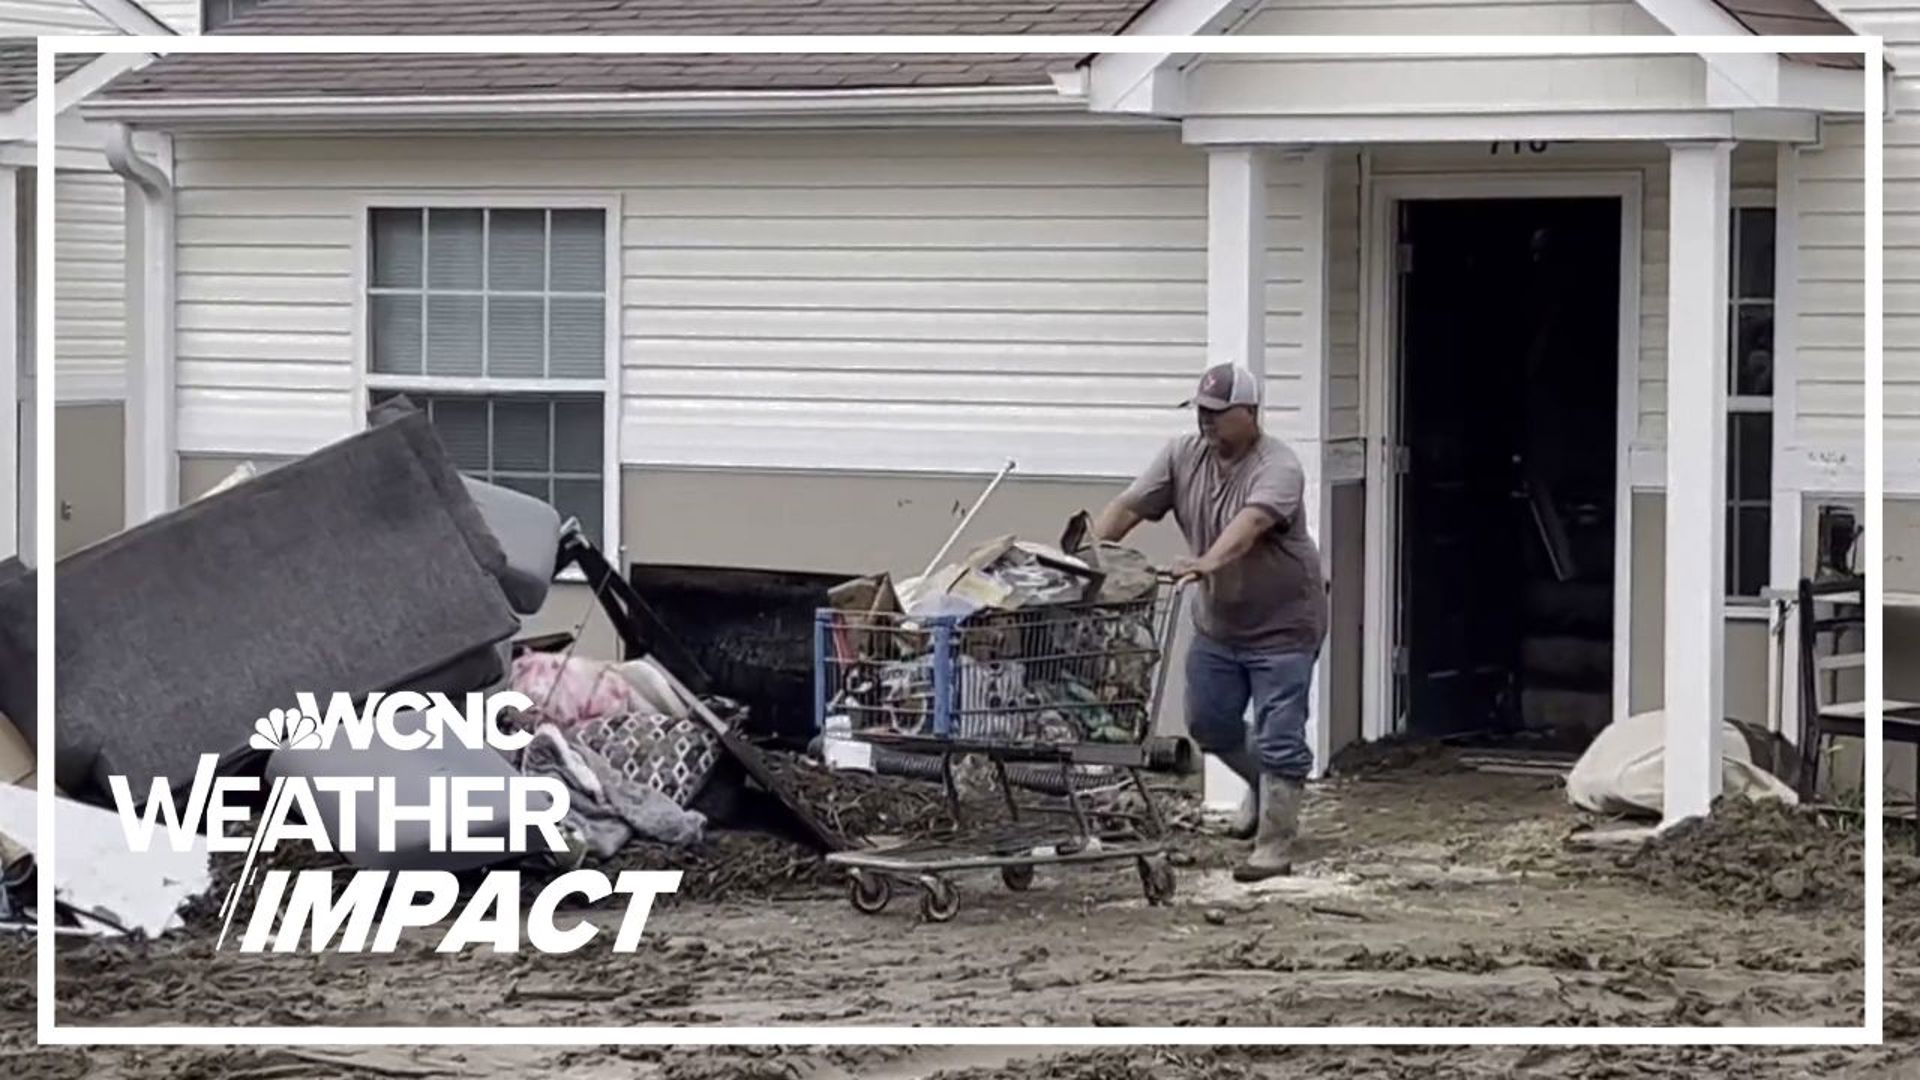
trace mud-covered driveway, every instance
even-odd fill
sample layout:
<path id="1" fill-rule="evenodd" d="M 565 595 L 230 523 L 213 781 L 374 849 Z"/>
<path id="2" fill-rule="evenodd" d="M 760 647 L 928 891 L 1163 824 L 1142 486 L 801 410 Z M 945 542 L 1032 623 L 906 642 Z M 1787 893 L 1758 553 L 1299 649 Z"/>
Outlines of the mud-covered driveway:
<path id="1" fill-rule="evenodd" d="M 61 949 L 58 1009 L 62 1024 L 631 1025 L 635 1024 L 1040 1025 L 1859 1025 L 1864 1001 L 1857 835 L 1801 818 L 1754 814 L 1635 858 L 1568 847 L 1568 834 L 1591 823 L 1566 807 L 1556 779 L 1471 773 L 1432 757 L 1342 778 L 1314 791 L 1306 825 L 1316 838 L 1297 877 L 1250 889 L 1227 878 L 1235 845 L 1195 833 L 1186 837 L 1175 903 L 1149 908 L 1131 868 L 1043 872 L 1031 892 L 1009 893 L 990 875 L 963 881 L 964 907 L 951 924 L 922 924 L 908 896 L 877 916 L 859 915 L 831 885 L 778 889 L 783 898 L 661 904 L 637 955 L 591 948 L 570 956 L 435 955 L 430 934 L 389 956 L 215 954 L 202 934 L 137 945 L 84 942 Z M 1631 1051 L 1312 1051 L 1252 1058 L 1233 1052 L 1153 1058 L 1072 1051 L 866 1051 L 703 1051 L 442 1048 L 329 1052 L 362 1059 L 374 1075 L 524 1075 L 529 1069 L 585 1076 L 923 1076 L 944 1068 L 1023 1076 L 1482 1075 L 1520 1068 L 1527 1075 L 1617 1075 L 1689 1075 L 1705 1051 L 1648 1050 L 1651 1071 L 1636 1071 Z M 356 1075 L 343 1065 L 264 1051 L 80 1050 L 36 1057 L 34 1067 L 83 1069 L 70 1075 L 247 1076 Z M 1915 1035 L 1919 880 L 1890 889 L 1889 936 L 1902 950 L 1887 976 L 1898 1036 Z M 1892 1049 L 1806 1052 L 1798 1071 L 1766 1073 L 1781 1051 L 1714 1051 L 1751 1075 L 1806 1075 L 1824 1060 L 1849 1062 L 1847 1075 L 1897 1075 L 1920 1064 Z M 30 955 L 10 944 L 0 1008 L 15 1025 L 31 1025 Z"/>

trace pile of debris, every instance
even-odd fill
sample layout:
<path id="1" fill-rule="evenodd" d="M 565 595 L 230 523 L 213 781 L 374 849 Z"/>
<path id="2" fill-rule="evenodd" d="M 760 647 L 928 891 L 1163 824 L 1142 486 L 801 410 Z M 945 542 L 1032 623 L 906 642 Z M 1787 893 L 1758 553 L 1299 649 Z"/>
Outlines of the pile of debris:
<path id="1" fill-rule="evenodd" d="M 1031 743 L 1138 742 L 1150 726 L 1149 706 L 1158 656 L 1159 576 L 1143 554 L 1117 545 L 1087 543 L 1071 522 L 1062 547 L 1003 536 L 978 546 L 962 559 L 894 585 L 886 574 L 849 582 L 829 595 L 833 612 L 824 641 L 829 712 L 855 728 L 908 737 L 955 733 L 962 738 Z M 1069 554 L 1064 542 L 1077 535 L 1082 543 Z"/>
<path id="2" fill-rule="evenodd" d="M 206 496 L 62 559 L 58 647 L 62 667 L 54 742 L 6 758 L 9 778 L 29 772 L 35 753 L 52 759 L 62 846 L 55 918 L 68 927 L 159 934 L 206 919 L 208 903 L 224 904 L 242 860 L 210 856 L 203 836 L 186 852 L 128 852 L 115 819 L 113 785 L 123 782 L 138 803 L 169 789 L 175 802 L 214 777 L 257 777 L 260 791 L 303 790 L 302 823 L 326 833 L 326 853 L 268 850 L 263 861 L 274 869 L 426 870 L 456 873 L 515 863 L 554 871 L 621 856 L 631 840 L 688 850 L 685 861 L 707 866 L 712 855 L 694 853 L 708 820 L 693 804 L 719 775 L 767 794 L 783 827 L 818 853 L 846 843 L 793 800 L 744 736 L 742 719 L 575 523 L 541 500 L 459 474 L 425 415 L 398 398 L 376 406 L 368 429 L 266 473 L 243 469 Z M 522 640 L 523 621 L 542 611 L 557 572 L 579 568 L 633 660 L 622 664 L 571 657 L 572 635 Z M 0 830 L 21 845 L 0 848 L 8 873 L 0 897 L 0 920 L 33 926 L 40 914 L 6 900 L 33 897 L 33 798 L 21 786 L 0 787 Z M 388 782 L 397 806 L 442 806 L 464 815 L 468 834 L 497 842 L 456 850 L 416 815 L 382 837 L 372 788 L 316 799 L 312 791 L 343 776 Z M 0 672 L 30 671 L 31 577 L 8 566 L 0 582 Z M 515 790 L 544 808 L 550 788 L 515 779 L 557 780 L 571 798 L 558 834 L 536 832 L 508 807 Z M 477 782 L 459 810 L 435 794 L 450 776 Z M 524 713 L 492 707 L 509 690 L 535 703 Z M 32 718 L 9 693 L 1 703 L 30 734 Z M 114 634 L 82 634 L 86 627 L 114 626 Z"/>
<path id="3" fill-rule="evenodd" d="M 1827 822 L 1817 813 L 1777 801 L 1725 796 L 1716 802 L 1711 815 L 1684 821 L 1619 858 L 1618 867 L 1658 888 L 1704 897 L 1731 908 L 1748 911 L 1771 907 L 1861 909 L 1864 902 L 1864 842 L 1859 830 Z"/>

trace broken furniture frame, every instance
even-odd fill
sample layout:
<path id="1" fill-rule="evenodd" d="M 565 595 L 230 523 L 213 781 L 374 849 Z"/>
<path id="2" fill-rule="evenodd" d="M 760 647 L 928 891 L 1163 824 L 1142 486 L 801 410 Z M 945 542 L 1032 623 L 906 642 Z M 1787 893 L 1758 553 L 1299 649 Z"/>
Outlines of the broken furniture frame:
<path id="1" fill-rule="evenodd" d="M 582 533 L 576 521 L 569 521 L 564 529 L 555 567 L 556 573 L 571 567 L 579 569 L 621 641 L 624 660 L 653 656 L 695 716 L 713 732 L 727 752 L 758 785 L 777 798 L 818 849 L 830 852 L 846 849 L 850 843 L 824 824 L 769 770 L 754 745 L 712 712 L 701 698 L 711 690 L 711 680 L 627 580 Z"/>
<path id="2" fill-rule="evenodd" d="M 1798 795 L 1806 803 L 1817 795 L 1823 748 L 1834 737 L 1865 738 L 1869 702 L 1882 688 L 1865 686 L 1860 700 L 1834 700 L 1842 672 L 1865 669 L 1865 652 L 1840 652 L 1843 640 L 1851 633 L 1865 634 L 1865 577 L 1853 575 L 1818 582 L 1803 578 L 1798 585 L 1796 601 L 1801 764 Z M 1920 703 L 1882 698 L 1882 738 L 1916 746 L 1915 775 L 1916 798 L 1920 798 Z M 1833 649 L 1823 654 L 1820 647 L 1824 636 Z M 1827 694 L 1822 694 L 1822 679 L 1828 683 Z M 1821 606 L 1832 610 L 1822 615 Z"/>

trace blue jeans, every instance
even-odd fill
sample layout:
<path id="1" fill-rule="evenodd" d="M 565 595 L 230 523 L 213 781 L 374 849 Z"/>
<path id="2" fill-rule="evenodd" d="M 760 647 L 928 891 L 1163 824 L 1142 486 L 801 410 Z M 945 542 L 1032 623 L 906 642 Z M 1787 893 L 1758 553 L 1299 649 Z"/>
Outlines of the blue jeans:
<path id="1" fill-rule="evenodd" d="M 1314 760 L 1306 736 L 1309 694 L 1317 653 L 1300 652 L 1284 653 L 1250 649 L 1216 641 L 1197 633 L 1186 658 L 1186 703 L 1189 732 L 1203 750 L 1217 755 L 1245 751 L 1248 746 L 1247 710 L 1250 703 L 1254 706 L 1252 746 L 1262 771 L 1285 778 L 1304 779 L 1310 774 Z"/>

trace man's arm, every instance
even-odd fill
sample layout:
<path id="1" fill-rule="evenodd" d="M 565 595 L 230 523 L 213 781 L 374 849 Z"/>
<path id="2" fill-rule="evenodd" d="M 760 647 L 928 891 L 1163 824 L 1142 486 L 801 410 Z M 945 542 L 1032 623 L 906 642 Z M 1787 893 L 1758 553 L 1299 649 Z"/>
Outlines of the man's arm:
<path id="1" fill-rule="evenodd" d="M 1145 519 L 1134 510 L 1123 495 L 1111 500 L 1094 521 L 1092 529 L 1094 540 L 1101 542 L 1119 542 Z"/>
<path id="2" fill-rule="evenodd" d="M 1203 576 L 1211 575 L 1246 554 L 1253 547 L 1260 537 L 1276 524 L 1276 519 L 1270 511 L 1261 507 L 1247 506 L 1236 515 L 1205 554 L 1198 558 L 1183 558 L 1175 560 L 1172 569 L 1176 577 Z"/>
<path id="3" fill-rule="evenodd" d="M 1173 507 L 1175 483 L 1173 463 L 1174 443 L 1169 442 L 1155 456 L 1140 476 L 1102 510 L 1093 524 L 1092 533 L 1096 542 L 1119 542 L 1144 520 L 1158 521 Z"/>

